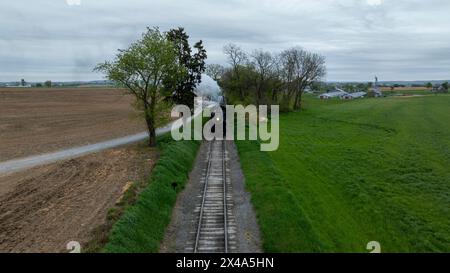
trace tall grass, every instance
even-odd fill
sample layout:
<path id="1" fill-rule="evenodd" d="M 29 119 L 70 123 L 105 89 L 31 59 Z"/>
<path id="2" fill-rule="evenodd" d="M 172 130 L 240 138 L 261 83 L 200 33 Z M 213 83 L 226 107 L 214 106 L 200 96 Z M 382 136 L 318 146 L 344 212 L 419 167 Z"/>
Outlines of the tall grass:
<path id="1" fill-rule="evenodd" d="M 188 179 L 188 175 L 191 169 L 200 145 L 200 141 L 186 141 L 176 142 L 171 140 L 169 136 L 160 137 L 158 141 L 162 154 L 153 171 L 148 185 L 139 196 L 137 202 L 126 210 L 122 217 L 117 221 L 112 230 L 108 242 L 102 252 L 115 253 L 150 253 L 159 251 L 160 243 L 162 241 L 166 228 L 170 222 L 173 208 L 177 197 L 177 193 L 183 189 Z"/>

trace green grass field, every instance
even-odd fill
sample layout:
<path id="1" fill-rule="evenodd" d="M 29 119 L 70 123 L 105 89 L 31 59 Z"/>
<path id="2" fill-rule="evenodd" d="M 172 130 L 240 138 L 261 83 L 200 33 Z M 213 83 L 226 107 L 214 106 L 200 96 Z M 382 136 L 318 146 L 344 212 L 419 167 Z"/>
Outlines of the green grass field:
<path id="1" fill-rule="evenodd" d="M 369 241 L 381 242 L 382 252 L 450 252 L 450 95 L 422 97 L 367 99 L 344 102 L 336 100 L 322 101 L 308 96 L 305 101 L 306 111 L 281 115 L 280 149 L 271 153 L 260 152 L 258 142 L 237 142 L 243 168 L 262 231 L 265 250 L 269 252 L 368 252 L 365 247 Z"/>

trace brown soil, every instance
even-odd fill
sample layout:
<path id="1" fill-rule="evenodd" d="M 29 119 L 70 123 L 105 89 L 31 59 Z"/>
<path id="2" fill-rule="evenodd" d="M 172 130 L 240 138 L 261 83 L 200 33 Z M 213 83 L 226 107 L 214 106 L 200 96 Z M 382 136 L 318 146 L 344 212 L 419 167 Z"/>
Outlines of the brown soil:
<path id="1" fill-rule="evenodd" d="M 78 241 L 83 246 L 94 238 L 96 228 L 105 225 L 108 210 L 113 207 L 130 185 L 130 181 L 137 181 L 148 175 L 157 157 L 155 150 L 144 149 L 143 146 L 134 145 L 110 150 L 9 175 L 0 176 L 0 252 L 67 252 L 66 245 L 68 241 Z M 145 123 L 140 121 L 130 105 L 133 99 L 121 90 L 105 88 L 17 89 L 5 88 L 0 90 L 0 162 L 4 161 L 98 142 L 139 132 L 145 131 Z"/>
<path id="2" fill-rule="evenodd" d="M 139 132 L 145 131 L 145 123 L 138 119 L 136 113 L 130 105 L 133 101 L 132 96 L 126 95 L 124 91 L 110 88 L 63 88 L 59 89 L 31 88 L 24 89 L 2 88 L 0 94 L 0 162 L 12 159 L 60 150 L 66 148 L 94 143 Z"/>
<path id="3" fill-rule="evenodd" d="M 399 99 L 404 98 L 408 98 L 421 97 L 425 97 L 430 95 L 403 95 L 401 96 L 394 96 L 394 98 L 401 98 Z"/>
<path id="4" fill-rule="evenodd" d="M 105 223 L 108 211 L 121 197 L 125 189 L 130 186 L 130 181 L 136 181 L 148 176 L 156 160 L 156 151 L 151 151 L 135 145 L 110 150 L 59 163 L 37 168 L 6 176 L 0 177 L 0 252 L 68 252 L 65 245 L 70 241 L 78 241 L 83 246 L 94 238 L 93 230 Z"/>
<path id="5" fill-rule="evenodd" d="M 395 87 L 394 90 L 390 90 L 392 89 L 389 87 L 384 87 L 383 86 L 382 91 L 432 91 L 431 90 L 430 88 L 422 87 Z"/>

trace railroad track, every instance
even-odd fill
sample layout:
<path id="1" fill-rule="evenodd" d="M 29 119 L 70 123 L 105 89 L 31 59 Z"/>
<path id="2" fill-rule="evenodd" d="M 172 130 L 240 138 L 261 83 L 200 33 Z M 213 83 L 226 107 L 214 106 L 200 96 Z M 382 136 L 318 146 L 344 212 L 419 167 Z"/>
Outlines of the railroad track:
<path id="1" fill-rule="evenodd" d="M 193 236 L 192 241 L 188 242 L 186 252 L 203 253 L 226 253 L 236 251 L 235 232 L 236 227 L 233 212 L 233 207 L 231 185 L 231 181 L 228 174 L 227 165 L 226 141 L 216 141 L 209 142 L 208 153 L 201 183 L 202 192 L 198 197 L 198 201 L 195 212 L 195 229 L 191 233 Z"/>

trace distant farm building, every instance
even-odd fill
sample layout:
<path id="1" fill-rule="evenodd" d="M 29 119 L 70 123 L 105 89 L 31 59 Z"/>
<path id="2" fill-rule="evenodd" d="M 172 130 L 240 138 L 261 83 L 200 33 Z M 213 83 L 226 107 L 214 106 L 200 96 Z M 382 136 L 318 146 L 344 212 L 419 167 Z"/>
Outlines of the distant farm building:
<path id="1" fill-rule="evenodd" d="M 10 88 L 30 88 L 33 86 L 30 84 L 21 85 L 19 84 L 6 84 L 5 87 Z"/>
<path id="2" fill-rule="evenodd" d="M 378 77 L 375 77 L 375 81 L 372 89 L 371 92 L 374 98 L 375 97 L 383 97 L 383 94 L 380 86 L 378 81 Z"/>
<path id="3" fill-rule="evenodd" d="M 432 91 L 432 92 L 437 93 L 443 93 L 449 91 L 447 90 L 446 90 L 444 86 L 439 84 L 437 84 L 433 86 Z"/>
<path id="4" fill-rule="evenodd" d="M 345 95 L 350 94 L 339 88 L 334 88 L 336 89 L 331 90 L 326 93 L 321 94 L 319 97 L 319 98 L 324 100 L 328 99 L 341 97 Z"/>
<path id="5" fill-rule="evenodd" d="M 313 94 L 314 93 L 314 89 L 313 91 L 312 88 L 308 86 L 308 87 L 305 88 L 304 93 L 309 94 Z"/>
<path id="6" fill-rule="evenodd" d="M 348 100 L 356 99 L 358 98 L 362 98 L 366 96 L 368 94 L 365 92 L 354 92 L 356 93 L 351 93 L 341 96 L 341 99 Z"/>

